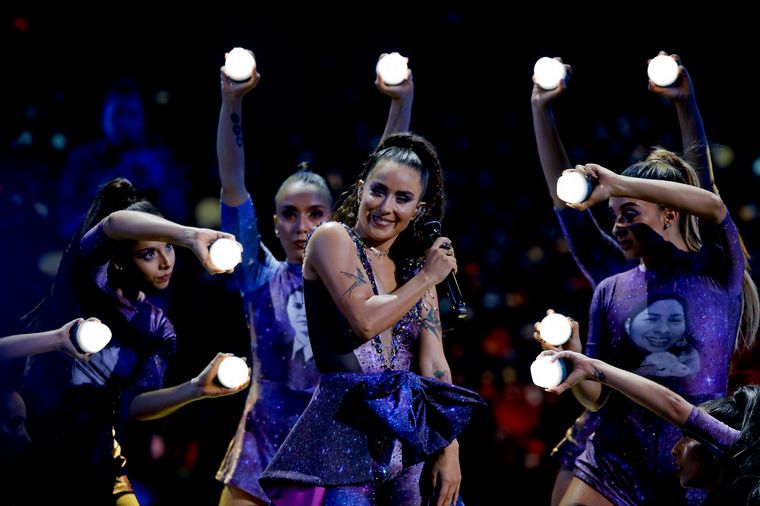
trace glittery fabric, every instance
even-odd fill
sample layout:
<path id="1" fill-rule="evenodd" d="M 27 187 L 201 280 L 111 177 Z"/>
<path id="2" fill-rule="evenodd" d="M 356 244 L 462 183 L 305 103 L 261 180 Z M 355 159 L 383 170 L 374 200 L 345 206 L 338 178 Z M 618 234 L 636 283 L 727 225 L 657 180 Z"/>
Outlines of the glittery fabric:
<path id="1" fill-rule="evenodd" d="M 238 207 L 222 206 L 222 230 L 233 234 L 244 247 L 242 263 L 233 274 L 242 298 L 250 330 L 253 377 L 243 415 L 215 478 L 226 484 L 231 484 L 262 500 L 269 499 L 258 483 L 259 477 L 307 405 L 318 382 L 319 375 L 312 355 L 303 305 L 303 289 L 301 265 L 278 261 L 260 241 L 254 207 L 250 198 Z"/>
<path id="2" fill-rule="evenodd" d="M 484 404 L 478 395 L 466 389 L 417 375 L 409 371 L 421 326 L 419 301 L 394 327 L 391 348 L 377 347 L 374 339 L 364 342 L 353 333 L 321 282 L 304 280 L 309 329 L 316 360 L 322 374 L 319 385 L 309 405 L 261 477 L 262 485 L 278 505 L 303 504 L 292 499 L 288 489 L 301 492 L 312 487 L 327 487 L 323 504 L 376 505 L 403 504 L 420 504 L 420 475 L 425 459 L 447 446 L 466 425 L 475 407 Z M 346 228 L 355 243 L 359 259 L 376 294 L 377 292 L 370 262 L 360 241 Z"/>
<path id="3" fill-rule="evenodd" d="M 741 285 L 744 263 L 738 235 L 732 219 L 728 217 L 718 226 L 701 225 L 703 247 L 695 254 L 678 251 L 668 243 L 660 244 L 662 262 L 656 271 L 638 267 L 603 280 L 594 292 L 586 350 L 588 356 L 597 357 L 618 367 L 645 375 L 685 397 L 694 405 L 726 394 L 728 367 L 740 318 L 741 306 Z M 586 450 L 576 460 L 575 475 L 591 485 L 615 504 L 678 504 L 697 499 L 680 489 L 670 451 L 681 435 L 676 428 L 617 393 L 611 391 L 599 427 L 587 442 Z M 641 364 L 655 361 L 664 364 L 661 357 L 668 357 L 670 366 L 657 369 L 643 369 Z M 642 344 L 658 348 L 657 352 L 642 348 Z M 639 336 L 639 327 L 648 329 Z M 687 374 L 681 374 L 684 367 L 689 367 Z M 685 356 L 689 362 L 680 362 Z"/>
<path id="4" fill-rule="evenodd" d="M 108 264 L 117 244 L 105 236 L 101 225 L 97 225 L 69 250 L 59 270 L 52 293 L 38 326 L 45 329 L 56 328 L 78 316 L 97 317 L 111 329 L 113 336 L 107 346 L 84 363 L 64 353 L 52 352 L 31 357 L 23 381 L 22 394 L 27 404 L 29 429 L 35 448 L 40 455 L 64 456 L 66 464 L 61 466 L 44 458 L 35 464 L 44 475 L 45 466 L 52 466 L 47 471 L 62 483 L 77 483 L 95 497 L 113 493 L 114 477 L 124 474 L 123 458 L 114 455 L 114 427 L 118 438 L 128 415 L 129 405 L 136 394 L 163 387 L 164 372 L 176 349 L 176 335 L 173 327 L 161 309 L 153 305 L 143 297 L 134 303 L 113 292 L 108 283 Z M 82 476 L 89 476 L 91 480 L 83 482 Z M 87 502 L 82 491 L 82 505 Z"/>
<path id="5" fill-rule="evenodd" d="M 698 440 L 709 448 L 718 455 L 724 455 L 731 449 L 738 439 L 741 432 L 733 428 L 716 419 L 700 408 L 695 406 L 692 410 L 688 419 L 682 428 L 683 433 Z"/>
<path id="6" fill-rule="evenodd" d="M 573 470 L 575 466 L 575 460 L 585 449 L 587 439 L 596 429 L 599 425 L 601 417 L 601 411 L 596 411 L 584 410 L 581 414 L 567 430 L 564 437 L 551 451 L 551 456 L 559 461 L 561 466 L 568 470 Z"/>
<path id="7" fill-rule="evenodd" d="M 310 404 L 262 476 L 263 488 L 276 487 L 283 481 L 298 485 L 333 486 L 388 482 L 449 444 L 468 423 L 474 409 L 483 404 L 478 395 L 466 389 L 404 371 L 386 371 L 377 373 L 325 373 Z M 396 468 L 393 461 L 400 446 L 401 468 Z"/>
<path id="8" fill-rule="evenodd" d="M 601 230 L 591 211 L 580 211 L 570 208 L 554 209 L 559 221 L 561 229 L 575 262 L 589 282 L 592 288 L 596 288 L 599 282 L 608 277 L 625 271 L 635 266 L 639 262 L 626 259 L 616 240 Z M 551 453 L 552 457 L 558 460 L 565 469 L 572 470 L 575 466 L 575 461 L 585 448 L 587 438 L 597 429 L 602 411 L 584 410 L 566 432 L 565 436 L 554 448 Z"/>
<path id="9" fill-rule="evenodd" d="M 421 301 L 419 301 L 393 327 L 390 349 L 385 350 L 379 335 L 364 343 L 353 351 L 363 372 L 378 372 L 384 370 L 409 370 L 411 366 L 412 351 L 421 327 Z M 372 267 L 362 241 L 351 228 L 343 225 L 345 229 L 356 245 L 357 253 L 367 275 L 374 294 L 378 294 L 377 288 Z M 403 283 L 408 279 L 402 279 Z"/>

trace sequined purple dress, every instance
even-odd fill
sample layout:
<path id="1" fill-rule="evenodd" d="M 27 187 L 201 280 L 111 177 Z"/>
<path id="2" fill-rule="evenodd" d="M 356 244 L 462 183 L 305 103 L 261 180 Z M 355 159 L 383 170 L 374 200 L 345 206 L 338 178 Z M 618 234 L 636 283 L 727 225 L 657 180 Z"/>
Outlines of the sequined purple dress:
<path id="1" fill-rule="evenodd" d="M 604 279 L 612 275 L 620 273 L 632 267 L 638 262 L 626 259 L 614 239 L 602 231 L 589 210 L 582 212 L 571 208 L 555 209 L 563 235 L 567 241 L 569 249 L 576 263 L 594 289 Z M 575 466 L 575 459 L 584 451 L 587 438 L 596 430 L 601 415 L 600 411 L 595 412 L 586 409 L 567 430 L 565 436 L 553 449 L 551 454 L 565 469 L 572 470 Z"/>
<path id="2" fill-rule="evenodd" d="M 242 298 L 250 330 L 253 379 L 240 422 L 216 477 L 219 481 L 232 485 L 262 500 L 268 499 L 258 482 L 259 477 L 307 405 L 318 382 L 319 375 L 312 354 L 306 323 L 306 315 L 303 306 L 303 289 L 301 265 L 278 261 L 261 242 L 253 203 L 250 198 L 238 207 L 222 206 L 222 229 L 235 235 L 244 248 L 242 265 L 235 269 L 234 276 Z"/>
<path id="3" fill-rule="evenodd" d="M 51 352 L 31 357 L 23 381 L 22 394 L 27 404 L 29 429 L 39 458 L 35 465 L 41 476 L 46 476 L 46 485 L 39 494 L 49 493 L 58 499 L 67 495 L 76 498 L 78 504 L 110 504 L 114 490 L 114 478 L 127 472 L 114 457 L 114 428 L 118 440 L 123 443 L 122 425 L 127 418 L 130 403 L 137 394 L 162 388 L 166 368 L 176 350 L 176 337 L 174 329 L 162 310 L 143 298 L 132 302 L 117 294 L 108 284 L 108 265 L 118 243 L 107 238 L 100 223 L 88 232 L 73 251 L 68 251 L 56 278 L 52 293 L 38 324 L 43 329 L 56 328 L 79 316 L 98 318 L 111 329 L 113 336 L 108 345 L 85 363 L 61 352 Z"/>
<path id="4" fill-rule="evenodd" d="M 483 402 L 478 395 L 466 389 L 414 374 L 412 369 L 418 336 L 421 329 L 421 300 L 393 327 L 391 350 L 384 353 L 378 336 L 366 342 L 354 334 L 338 310 L 325 286 L 319 281 L 304 280 L 310 334 L 318 366 L 322 374 L 319 385 L 310 404 L 262 476 L 262 484 L 276 505 L 310 504 L 339 505 L 373 505 L 422 504 L 423 494 L 420 489 L 420 478 L 426 458 L 446 447 L 467 424 L 473 410 Z M 358 256 L 375 293 L 377 292 L 372 269 L 360 240 L 350 228 L 344 227 L 355 243 Z M 293 500 L 293 490 L 299 490 L 302 494 L 297 501 Z M 411 270 L 400 278 L 405 281 L 415 273 Z"/>
<path id="5" fill-rule="evenodd" d="M 678 357 L 674 347 L 681 344 L 697 350 L 699 368 L 682 375 L 675 366 L 670 374 L 656 374 L 649 377 L 687 398 L 693 404 L 724 396 L 727 390 L 728 368 L 741 315 L 744 261 L 737 229 L 728 214 L 720 225 L 700 224 L 703 245 L 698 253 L 686 253 L 663 241 L 659 246 L 662 263 L 657 269 L 647 270 L 639 266 L 601 281 L 594 293 L 586 349 L 587 356 L 596 357 L 620 368 L 632 371 L 654 355 L 658 361 L 668 359 L 677 366 Z M 680 488 L 670 451 L 680 436 L 676 428 L 616 392 L 610 392 L 596 432 L 587 440 L 586 449 L 576 460 L 575 475 L 616 504 L 623 505 L 697 503 L 703 499 Z M 642 348 L 642 344 L 659 348 L 657 352 Z"/>

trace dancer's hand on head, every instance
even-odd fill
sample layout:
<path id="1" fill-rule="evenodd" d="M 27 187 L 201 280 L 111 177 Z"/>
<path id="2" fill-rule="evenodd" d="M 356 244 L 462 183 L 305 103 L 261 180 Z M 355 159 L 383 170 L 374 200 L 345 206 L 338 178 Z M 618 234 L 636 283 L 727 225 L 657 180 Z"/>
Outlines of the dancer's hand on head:
<path id="1" fill-rule="evenodd" d="M 680 57 L 676 54 L 668 55 L 673 58 L 679 66 L 679 72 L 677 80 L 669 86 L 661 87 L 655 84 L 650 79 L 648 82 L 648 89 L 658 95 L 666 98 L 674 102 L 684 102 L 691 98 L 693 94 L 693 84 L 686 68 L 681 65 Z M 665 51 L 660 51 L 658 55 L 667 55 Z M 650 58 L 647 63 L 652 62 Z"/>
<path id="2" fill-rule="evenodd" d="M 402 98 L 407 99 L 413 96 L 414 85 L 413 81 L 412 70 L 408 69 L 407 79 L 396 85 L 389 85 L 384 83 L 379 74 L 376 74 L 375 85 L 381 93 L 395 99 Z M 387 53 L 382 53 L 378 59 L 380 59 L 387 55 Z M 408 65 L 408 58 L 406 58 Z"/>
<path id="3" fill-rule="evenodd" d="M 570 65 L 564 64 L 566 75 L 564 79 L 560 82 L 558 87 L 552 90 L 546 90 L 537 84 L 535 75 L 531 76 L 534 84 L 531 96 L 531 102 L 533 106 L 541 108 L 549 106 L 552 103 L 565 92 L 572 74 L 572 68 Z M 562 62 L 561 58 L 554 58 L 561 62 Z"/>
<path id="4" fill-rule="evenodd" d="M 237 242 L 235 236 L 231 234 L 211 229 L 196 228 L 186 246 L 190 248 L 198 258 L 203 266 L 210 274 L 227 273 L 231 272 L 235 269 L 223 270 L 217 267 L 211 262 L 209 254 L 209 249 L 212 243 L 218 239 L 223 238 L 229 239 Z M 243 248 L 241 244 L 237 243 L 242 252 Z"/>

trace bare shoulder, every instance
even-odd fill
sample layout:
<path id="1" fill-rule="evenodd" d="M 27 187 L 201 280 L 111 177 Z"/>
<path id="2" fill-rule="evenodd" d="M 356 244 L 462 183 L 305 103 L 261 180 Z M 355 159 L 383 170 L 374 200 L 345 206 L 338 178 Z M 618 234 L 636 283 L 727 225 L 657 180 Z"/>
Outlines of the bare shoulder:
<path id="1" fill-rule="evenodd" d="M 339 222 L 332 221 L 321 224 L 314 230 L 309 239 L 307 247 L 316 244 L 323 244 L 327 245 L 335 243 L 337 240 L 341 244 L 346 241 L 351 242 L 349 235 L 344 225 Z"/>
<path id="2" fill-rule="evenodd" d="M 315 272 L 315 266 L 318 270 L 317 264 L 334 263 L 346 252 L 356 252 L 352 245 L 352 240 L 344 225 L 339 222 L 332 221 L 321 224 L 315 229 L 309 238 L 306 247 L 304 261 L 304 274 L 307 279 L 313 279 L 318 276 Z"/>

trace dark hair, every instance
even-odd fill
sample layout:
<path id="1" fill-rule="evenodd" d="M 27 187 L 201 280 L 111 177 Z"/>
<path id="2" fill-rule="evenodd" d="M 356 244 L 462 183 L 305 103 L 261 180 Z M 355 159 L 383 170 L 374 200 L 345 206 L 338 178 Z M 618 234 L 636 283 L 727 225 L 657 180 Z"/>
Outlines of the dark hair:
<path id="1" fill-rule="evenodd" d="M 633 164 L 623 171 L 621 175 L 646 179 L 671 181 L 700 187 L 699 180 L 695 171 L 687 162 L 676 154 L 663 148 L 655 147 L 644 161 Z M 749 350 L 753 348 L 760 324 L 760 298 L 755 284 L 751 277 L 749 270 L 749 257 L 742 241 L 742 248 L 744 253 L 745 265 L 742 283 L 742 311 L 741 320 L 735 344 L 735 351 L 739 352 Z M 691 215 L 680 213 L 679 227 L 689 251 L 698 251 L 702 243 L 699 232 L 697 218 Z"/>
<path id="2" fill-rule="evenodd" d="M 740 387 L 729 397 L 708 401 L 700 405 L 707 413 L 724 423 L 740 431 L 739 438 L 733 446 L 731 454 L 725 457 L 725 476 L 714 493 L 715 499 L 729 497 L 738 502 L 733 502 L 729 504 L 760 504 L 760 385 L 749 385 Z"/>
<path id="3" fill-rule="evenodd" d="M 380 160 L 386 160 L 410 167 L 420 174 L 422 186 L 421 201 L 425 202 L 425 206 L 418 214 L 410 226 L 402 232 L 392 246 L 390 253 L 394 260 L 414 259 L 422 256 L 428 245 L 422 231 L 422 224 L 432 220 L 442 221 L 445 205 L 444 185 L 440 161 L 436 150 L 432 144 L 421 136 L 408 132 L 403 132 L 390 135 L 370 154 L 357 181 L 341 194 L 333 214 L 333 219 L 344 223 L 349 226 L 355 226 L 357 218 L 359 205 L 359 180 L 368 180 Z"/>
<path id="4" fill-rule="evenodd" d="M 288 177 L 283 181 L 276 193 L 275 198 L 275 204 L 279 201 L 288 187 L 292 184 L 297 183 L 301 183 L 317 187 L 319 193 L 323 194 L 327 201 L 329 209 L 333 204 L 333 199 L 332 194 L 328 185 L 324 178 L 320 175 L 308 169 L 308 164 L 303 163 L 299 165 L 299 170 Z"/>
<path id="5" fill-rule="evenodd" d="M 22 323 L 27 331 L 41 331 L 67 322 L 82 315 L 83 310 L 87 311 L 89 307 L 82 308 L 81 302 L 88 301 L 94 306 L 100 306 L 99 293 L 83 286 L 82 279 L 86 278 L 81 272 L 82 267 L 79 249 L 81 240 L 84 235 L 106 217 L 114 212 L 122 210 L 132 210 L 162 216 L 155 206 L 143 198 L 129 180 L 122 178 L 116 178 L 103 184 L 99 189 L 81 223 L 80 227 L 66 248 L 50 292 L 34 309 L 22 317 Z M 71 293 L 77 293 L 80 300 L 72 300 Z M 93 310 L 89 315 L 96 314 Z"/>
<path id="6" fill-rule="evenodd" d="M 78 242 L 84 234 L 106 217 L 119 210 L 132 210 L 150 213 L 159 216 L 163 216 L 156 207 L 142 196 L 127 178 L 116 178 L 105 183 L 101 186 L 83 219 L 78 232 L 75 238 Z"/>

